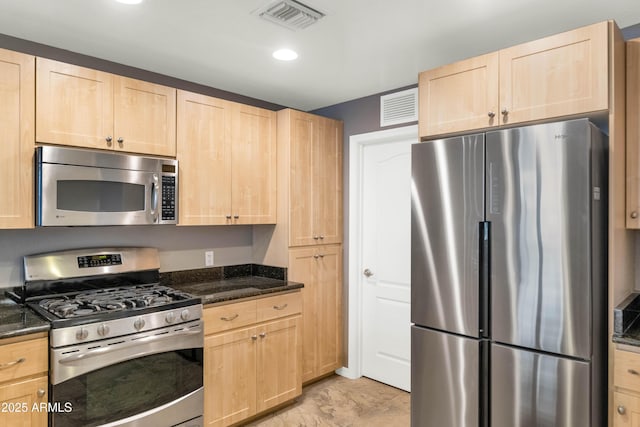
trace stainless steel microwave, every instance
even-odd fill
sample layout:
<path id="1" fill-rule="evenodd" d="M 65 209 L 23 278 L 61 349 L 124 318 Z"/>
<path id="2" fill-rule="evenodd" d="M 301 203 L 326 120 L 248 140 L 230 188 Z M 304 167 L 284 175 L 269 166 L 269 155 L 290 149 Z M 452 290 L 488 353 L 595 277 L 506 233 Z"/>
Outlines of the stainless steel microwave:
<path id="1" fill-rule="evenodd" d="M 118 225 L 163 224 L 176 224 L 178 216 L 178 164 L 177 160 L 83 149 L 46 146 L 36 147 L 36 226 L 95 226 Z"/>

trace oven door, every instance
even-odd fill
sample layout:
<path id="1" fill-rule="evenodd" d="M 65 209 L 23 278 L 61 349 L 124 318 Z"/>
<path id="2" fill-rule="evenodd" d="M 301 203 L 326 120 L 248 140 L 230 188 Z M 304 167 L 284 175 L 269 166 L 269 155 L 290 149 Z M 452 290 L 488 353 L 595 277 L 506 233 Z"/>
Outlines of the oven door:
<path id="1" fill-rule="evenodd" d="M 158 222 L 159 180 L 158 174 L 154 172 L 46 163 L 40 163 L 37 169 L 37 226 L 53 226 L 122 225 L 153 224 Z"/>
<path id="2" fill-rule="evenodd" d="M 186 324 L 108 340 L 51 350 L 50 396 L 52 408 L 50 415 L 50 425 L 54 427 L 69 426 L 175 426 L 202 426 L 203 404 L 203 329 L 201 320 Z"/>

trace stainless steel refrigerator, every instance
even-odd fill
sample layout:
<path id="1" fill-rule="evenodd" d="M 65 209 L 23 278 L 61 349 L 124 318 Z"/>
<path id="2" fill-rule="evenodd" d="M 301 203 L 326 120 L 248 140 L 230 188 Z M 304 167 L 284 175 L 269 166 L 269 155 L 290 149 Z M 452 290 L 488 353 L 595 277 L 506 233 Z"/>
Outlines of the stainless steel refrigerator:
<path id="1" fill-rule="evenodd" d="M 414 427 L 599 427 L 606 426 L 607 390 L 606 371 L 606 137 L 588 120 L 584 119 L 488 132 L 415 144 L 412 149 L 412 178 L 411 423 Z"/>

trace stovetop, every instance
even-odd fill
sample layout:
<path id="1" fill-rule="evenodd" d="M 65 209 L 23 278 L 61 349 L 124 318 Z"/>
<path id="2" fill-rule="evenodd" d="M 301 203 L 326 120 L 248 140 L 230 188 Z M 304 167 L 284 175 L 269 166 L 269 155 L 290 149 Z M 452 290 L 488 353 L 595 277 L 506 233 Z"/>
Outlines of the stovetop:
<path id="1" fill-rule="evenodd" d="M 39 306 L 59 318 L 65 319 L 109 312 L 159 306 L 165 305 L 177 301 L 193 299 L 191 295 L 157 284 L 149 284 L 96 290 L 69 295 L 46 297 L 38 302 Z"/>
<path id="2" fill-rule="evenodd" d="M 201 299 L 190 294 L 154 283 L 92 290 L 73 293 L 48 295 L 38 299 L 30 301 L 26 304 L 50 322 L 52 329 L 112 320 L 179 308 L 202 303 Z"/>

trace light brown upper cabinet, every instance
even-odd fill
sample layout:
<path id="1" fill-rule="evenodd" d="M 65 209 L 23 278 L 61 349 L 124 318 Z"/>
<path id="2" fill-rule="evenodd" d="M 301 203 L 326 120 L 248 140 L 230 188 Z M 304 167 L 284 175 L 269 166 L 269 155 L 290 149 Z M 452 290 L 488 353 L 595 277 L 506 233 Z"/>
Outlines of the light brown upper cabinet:
<path id="1" fill-rule="evenodd" d="M 284 144 L 288 147 L 289 158 L 289 246 L 338 243 L 342 243 L 342 122 L 293 110 L 281 110 L 279 114 L 279 131 Z"/>
<path id="2" fill-rule="evenodd" d="M 36 138 L 37 142 L 140 153 L 144 154 L 176 157 L 176 89 L 47 59 L 36 58 Z"/>
<path id="3" fill-rule="evenodd" d="M 422 139 L 439 135 L 489 127 L 608 110 L 608 22 L 602 22 L 455 63 L 420 73 L 419 78 L 419 130 Z"/>
<path id="4" fill-rule="evenodd" d="M 276 222 L 276 112 L 184 91 L 178 91 L 177 122 L 177 155 L 180 171 L 180 225 L 263 224 L 272 224 Z"/>
<path id="5" fill-rule="evenodd" d="M 627 129 L 626 152 L 626 227 L 636 229 L 640 228 L 640 38 L 627 41 L 626 64 L 626 104 L 626 123 Z"/>
<path id="6" fill-rule="evenodd" d="M 34 140 L 35 57 L 6 50 L 0 49 L 0 166 L 0 212 L 0 228 L 34 228 L 33 166 Z"/>

